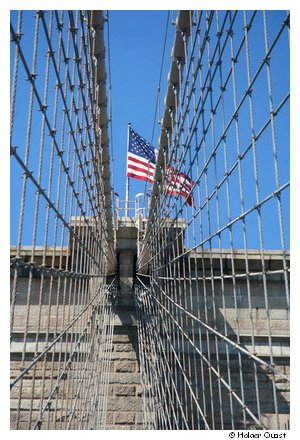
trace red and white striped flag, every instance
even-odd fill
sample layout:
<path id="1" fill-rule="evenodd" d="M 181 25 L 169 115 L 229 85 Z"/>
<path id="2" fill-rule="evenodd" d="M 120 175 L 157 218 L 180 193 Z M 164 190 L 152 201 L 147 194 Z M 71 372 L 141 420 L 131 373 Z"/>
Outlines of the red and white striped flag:
<path id="1" fill-rule="evenodd" d="M 156 164 L 155 150 L 153 146 L 133 130 L 130 125 L 129 130 L 128 150 L 127 161 L 127 177 L 132 177 L 141 180 L 146 180 L 153 184 Z M 186 175 L 183 173 L 170 166 L 167 166 L 164 184 L 166 188 L 167 194 L 180 195 L 185 197 L 189 206 L 194 206 L 194 203 L 192 194 L 192 190 L 195 183 Z"/>
<path id="2" fill-rule="evenodd" d="M 192 193 L 193 187 L 195 183 L 185 174 L 181 172 L 170 166 L 168 166 L 166 172 L 165 183 L 167 191 L 167 194 L 180 195 L 186 198 L 187 202 L 190 206 L 194 206 L 194 203 Z"/>
<path id="3" fill-rule="evenodd" d="M 149 144 L 146 140 L 139 135 L 129 126 L 129 140 L 128 145 L 127 168 L 127 177 L 132 177 L 141 180 L 145 180 L 153 183 L 154 179 L 154 175 L 156 164 L 155 156 L 154 147 Z"/>

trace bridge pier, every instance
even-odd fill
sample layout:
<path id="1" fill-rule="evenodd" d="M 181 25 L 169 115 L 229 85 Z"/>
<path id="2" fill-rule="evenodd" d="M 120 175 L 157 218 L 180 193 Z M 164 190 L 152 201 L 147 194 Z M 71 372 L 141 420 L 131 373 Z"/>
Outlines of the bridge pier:
<path id="1" fill-rule="evenodd" d="M 109 385 L 109 392 L 107 412 L 106 429 L 117 430 L 124 429 L 128 430 L 133 429 L 142 429 L 142 405 L 140 373 L 136 316 L 133 293 L 134 277 L 134 272 L 137 248 L 137 229 L 133 219 L 127 217 L 123 217 L 118 219 L 118 227 L 116 231 L 116 248 L 118 263 L 118 292 L 116 300 L 114 332 L 113 336 L 112 357 Z"/>

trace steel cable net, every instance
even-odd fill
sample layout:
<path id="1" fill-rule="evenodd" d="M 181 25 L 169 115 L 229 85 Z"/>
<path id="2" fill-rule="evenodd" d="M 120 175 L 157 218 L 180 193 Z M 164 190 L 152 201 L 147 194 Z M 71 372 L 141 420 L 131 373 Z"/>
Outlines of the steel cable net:
<path id="1" fill-rule="evenodd" d="M 106 285 L 106 274 L 114 271 L 115 263 L 111 245 L 110 185 L 109 181 L 107 125 L 103 33 L 103 15 L 97 11 L 12 11 L 11 16 L 11 156 L 12 195 L 11 214 L 11 424 L 12 429 L 96 429 L 105 427 L 105 421 L 114 316 L 113 300 L 115 293 L 114 284 Z"/>
<path id="2" fill-rule="evenodd" d="M 289 426 L 289 216 L 289 11 L 181 11 L 178 16 L 160 137 L 156 171 L 146 231 L 138 244 L 138 284 L 134 290 L 138 314 L 139 342 L 144 411 L 144 428 L 149 429 L 283 429 Z M 194 183 L 192 194 L 193 202 L 179 194 L 170 196 L 170 170 L 185 173 Z"/>

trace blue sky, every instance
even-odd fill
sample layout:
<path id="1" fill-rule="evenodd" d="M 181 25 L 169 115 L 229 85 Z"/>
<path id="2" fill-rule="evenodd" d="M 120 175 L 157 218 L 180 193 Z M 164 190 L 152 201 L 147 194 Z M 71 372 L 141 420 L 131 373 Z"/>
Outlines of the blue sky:
<path id="1" fill-rule="evenodd" d="M 112 76 L 113 118 L 114 180 L 114 189 L 123 199 L 125 192 L 126 147 L 127 138 L 127 123 L 131 122 L 135 130 L 149 141 L 151 137 L 165 30 L 166 26 L 167 11 L 110 11 L 109 16 Z M 286 38 L 282 38 L 272 56 L 272 69 L 274 108 L 278 105 L 286 94 L 289 82 L 289 50 Z M 259 170 L 260 200 L 273 192 L 275 183 L 271 135 L 269 128 L 263 136 L 257 151 Z M 281 183 L 289 181 L 289 103 L 277 118 L 277 144 Z M 262 210 L 265 248 L 280 248 L 277 202 L 273 198 Z M 265 74 L 260 76 L 253 91 L 255 107 L 255 125 L 257 130 L 264 124 L 268 111 L 267 82 Z M 255 21 L 256 29 L 252 32 L 250 41 L 252 76 L 264 55 L 262 19 L 260 15 Z M 254 174 L 252 154 L 248 154 L 243 161 L 245 201 L 245 210 L 255 204 Z M 170 62 L 171 49 L 174 38 L 174 27 L 170 16 L 161 83 L 160 102 L 160 117 L 162 116 L 164 96 Z M 239 118 L 240 124 L 241 152 L 245 149 L 251 137 L 248 104 L 241 108 Z M 268 25 L 269 41 L 273 40 L 287 11 L 273 11 L 268 14 Z M 255 211 L 247 217 L 249 244 L 251 248 L 259 248 L 259 236 Z M 241 213 L 239 197 L 238 175 L 236 171 L 231 180 L 232 219 Z M 245 63 L 241 62 L 236 65 L 238 102 L 247 87 L 247 75 Z M 284 214 L 286 243 L 289 247 L 289 193 L 285 191 L 282 197 Z M 145 183 L 134 179 L 130 179 L 130 198 L 133 199 L 136 193 L 143 192 L 146 188 Z M 225 224 L 227 215 L 225 185 L 220 189 L 221 224 Z M 243 247 L 242 234 L 242 226 L 239 221 L 234 227 L 235 247 Z M 235 148 L 228 148 L 229 169 L 237 156 Z M 219 179 L 224 174 L 222 152 L 218 152 Z M 210 207 L 212 227 L 216 228 L 216 209 L 213 202 Z M 243 18 L 239 15 L 235 24 L 235 32 L 243 32 Z M 235 143 L 234 124 L 227 134 L 228 144 Z M 157 148 L 160 127 L 156 122 L 153 143 Z M 209 190 L 213 191 L 213 167 L 209 168 L 210 177 Z M 224 246 L 229 247 L 229 237 L 226 231 L 223 235 Z M 227 102 L 233 102 L 232 92 L 228 86 L 227 95 Z M 221 119 L 216 117 L 217 125 L 216 132 L 221 132 Z M 205 191 L 203 179 L 200 183 L 203 199 Z M 208 235 L 204 212 L 204 236 Z M 224 61 L 224 72 L 231 67 Z M 226 111 L 229 116 L 233 110 L 227 106 Z M 213 242 L 213 247 L 218 247 L 217 237 Z M 224 58 L 230 62 L 229 52 Z M 236 41 L 240 41 L 240 35 L 236 34 Z M 192 214 L 189 209 L 188 217 Z"/>
<path id="2" fill-rule="evenodd" d="M 109 11 L 110 51 L 112 82 L 113 128 L 114 170 L 115 175 L 114 184 L 115 190 L 123 200 L 125 196 L 125 181 L 127 149 L 127 131 L 128 123 L 131 122 L 132 126 L 138 133 L 151 142 L 160 73 L 168 11 L 115 11 Z M 167 81 L 167 75 L 170 63 L 170 56 L 174 35 L 174 27 L 171 23 L 173 14 L 170 14 L 168 28 L 165 54 L 162 75 L 160 96 L 163 103 Z M 135 193 L 144 192 L 146 182 L 130 179 L 130 198 L 134 199 Z M 160 129 L 158 122 L 160 115 L 156 117 L 153 143 L 156 148 Z"/>
<path id="3" fill-rule="evenodd" d="M 112 135 L 109 127 L 111 145 L 114 159 L 111 183 L 117 193 L 124 199 L 125 193 L 128 121 L 132 123 L 133 128 L 143 136 L 151 140 L 160 70 L 168 11 L 109 11 L 109 25 L 110 39 L 108 44 L 108 24 L 105 25 L 106 53 L 106 62 L 108 79 L 107 84 L 112 83 Z M 21 62 L 19 68 L 19 81 L 16 106 L 14 135 L 13 144 L 18 146 L 18 150 L 23 157 L 25 142 L 29 94 L 28 82 L 23 80 L 27 77 Z M 21 187 L 21 170 L 16 161 L 12 159 L 11 164 L 11 242 L 16 243 L 19 215 Z M 31 138 L 31 153 L 29 159 L 29 166 L 37 178 L 37 161 L 40 138 L 40 119 L 41 113 L 34 101 L 33 120 L 33 130 Z M 23 242 L 29 244 L 32 238 L 32 220 L 35 197 L 34 187 L 30 183 L 27 187 L 25 211 Z M 22 47 L 30 49 L 26 56 L 31 65 L 34 19 L 34 11 L 24 11 L 22 30 Z M 173 39 L 173 29 L 170 23 L 166 47 L 164 69 L 162 73 L 162 81 L 161 100 L 163 100 L 166 86 L 166 78 L 170 61 L 170 52 Z M 45 72 L 45 63 L 38 62 L 36 85 L 43 97 L 43 92 Z M 130 179 L 130 198 L 134 199 L 136 193 L 144 191 L 146 183 Z M 54 103 L 51 90 L 55 87 L 54 77 L 50 75 L 49 98 L 48 112 L 51 120 Z M 49 172 L 46 164 L 43 168 L 42 186 L 47 189 Z M 44 217 L 46 204 L 40 196 L 40 217 Z M 39 221 L 38 240 L 42 244 L 43 220 Z M 50 144 L 44 151 L 44 162 L 50 161 Z M 155 123 L 154 142 L 155 146 L 158 139 L 159 124 Z M 39 38 L 39 46 L 46 54 L 45 38 Z M 57 179 L 53 179 L 52 186 L 52 196 L 55 200 Z M 14 45 L 11 44 L 11 76 L 14 62 Z M 16 26 L 17 15 L 16 11 L 12 11 L 11 16 L 12 23 Z M 45 142 L 49 143 L 49 136 L 46 132 Z M 111 66 L 111 78 L 109 78 L 109 66 Z M 54 220 L 51 214 L 50 223 Z M 57 169 L 57 157 L 55 157 L 56 165 Z"/>
<path id="4" fill-rule="evenodd" d="M 110 37 L 108 46 L 108 25 L 105 26 L 107 72 L 111 71 L 111 78 L 107 77 L 112 85 L 112 125 L 111 148 L 114 157 L 112 183 L 114 190 L 123 200 L 125 195 L 127 143 L 127 129 L 129 121 L 138 133 L 149 141 L 153 138 L 153 146 L 157 147 L 160 129 L 158 122 L 162 115 L 167 79 L 171 58 L 171 49 L 174 39 L 174 27 L 171 20 L 177 17 L 176 11 L 169 16 L 164 62 L 161 76 L 160 111 L 154 119 L 166 27 L 168 14 L 167 10 L 153 11 L 123 11 L 111 10 L 109 14 L 109 29 Z M 277 120 L 282 183 L 289 179 L 289 115 L 286 111 Z M 259 156 L 261 199 L 272 191 L 274 178 L 268 171 L 273 172 L 271 163 L 272 153 L 269 140 L 265 144 L 268 148 L 261 148 L 258 152 Z M 286 60 L 282 64 L 282 59 L 275 56 L 272 62 L 277 63 L 273 80 L 274 88 L 275 108 L 286 92 L 289 75 L 288 63 L 289 61 L 288 50 L 285 50 Z M 12 242 L 14 242 L 19 214 L 18 198 L 20 181 L 20 169 L 12 168 L 11 196 L 13 201 L 11 205 L 11 222 Z M 280 248 L 278 237 L 278 225 L 274 226 L 272 221 L 276 216 L 275 200 L 269 205 L 272 209 L 264 209 L 264 223 L 273 226 L 265 229 L 267 248 Z M 267 110 L 266 81 L 254 90 L 254 98 L 257 103 L 255 116 L 258 127 L 263 123 Z M 270 41 L 272 39 L 285 13 L 274 12 L 269 24 Z M 146 184 L 142 181 L 130 179 L 130 199 L 134 199 L 135 194 L 146 191 Z M 251 58 L 259 62 L 263 53 L 260 45 L 255 43 L 255 38 L 260 39 L 254 33 Z M 24 45 L 32 24 L 33 12 L 26 11 L 24 22 Z M 24 93 L 19 103 L 18 123 L 24 133 L 26 120 L 23 121 L 22 103 L 29 99 Z M 242 94 L 246 87 L 244 71 L 238 71 L 238 94 Z M 245 125 L 241 135 L 243 149 L 247 145 L 250 134 L 249 127 Z M 246 201 L 250 207 L 255 203 L 255 193 L 246 186 Z M 27 208 L 29 220 L 33 205 L 34 193 L 29 191 Z M 253 173 L 250 162 L 252 158 L 248 157 L 243 162 L 253 183 Z M 288 197 L 284 196 L 284 205 L 285 221 L 289 219 Z M 256 237 L 253 238 L 251 247 L 258 247 L 257 228 L 252 227 Z M 233 217 L 240 213 L 240 203 L 233 204 Z M 226 223 L 225 195 L 223 186 L 223 216 Z M 236 225 L 235 237 L 241 236 L 240 226 Z M 238 190 L 238 186 L 232 185 L 232 199 Z M 232 156 L 229 160 L 236 161 L 236 152 L 230 149 Z M 30 244 L 31 232 L 26 237 L 26 243 Z M 227 137 L 234 139 L 234 129 Z M 242 247 L 242 242 L 238 241 L 234 247 Z M 36 167 L 34 153 L 32 159 L 33 167 Z M 213 203 L 211 207 L 212 217 L 215 212 Z M 242 30 L 242 19 L 240 23 L 237 28 Z M 220 174 L 225 172 L 220 164 Z M 233 101 L 228 90 L 229 102 Z M 245 109 L 245 121 L 249 119 Z M 228 247 L 228 239 L 223 246 Z M 271 133 L 266 132 L 267 140 Z M 232 109 L 228 109 L 228 114 L 232 113 Z M 28 86 L 24 92 L 28 94 Z M 265 107 L 259 105 L 260 100 Z M 203 184 L 200 190 L 204 191 Z M 193 179 L 197 176 L 192 174 Z M 153 134 L 153 123 L 155 129 Z M 264 99 L 259 99 L 264 95 Z"/>

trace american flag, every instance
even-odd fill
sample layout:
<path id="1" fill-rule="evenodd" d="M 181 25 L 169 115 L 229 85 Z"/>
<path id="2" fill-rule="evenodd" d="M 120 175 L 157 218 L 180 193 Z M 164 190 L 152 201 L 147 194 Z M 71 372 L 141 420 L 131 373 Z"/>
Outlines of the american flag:
<path id="1" fill-rule="evenodd" d="M 138 134 L 129 126 L 129 140 L 128 145 L 127 168 L 127 177 L 132 177 L 137 179 L 149 181 L 149 182 L 153 183 L 154 179 L 154 175 L 156 163 L 154 147 L 147 141 Z"/>
<path id="2" fill-rule="evenodd" d="M 185 174 L 181 172 L 170 166 L 167 166 L 165 181 L 165 183 L 167 194 L 171 194 L 175 195 L 179 194 L 186 198 L 187 202 L 190 206 L 194 206 L 194 203 L 192 193 L 193 187 L 195 183 Z"/>
<path id="3" fill-rule="evenodd" d="M 154 183 L 154 175 L 156 164 L 155 150 L 153 146 L 133 130 L 131 126 L 129 126 L 129 137 L 127 163 L 127 177 L 132 177 L 137 179 L 149 181 L 150 183 Z M 188 176 L 181 172 L 170 166 L 167 166 L 164 184 L 167 194 L 180 195 L 186 198 L 187 202 L 190 206 L 194 206 L 192 194 L 194 183 Z"/>

